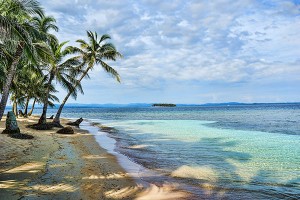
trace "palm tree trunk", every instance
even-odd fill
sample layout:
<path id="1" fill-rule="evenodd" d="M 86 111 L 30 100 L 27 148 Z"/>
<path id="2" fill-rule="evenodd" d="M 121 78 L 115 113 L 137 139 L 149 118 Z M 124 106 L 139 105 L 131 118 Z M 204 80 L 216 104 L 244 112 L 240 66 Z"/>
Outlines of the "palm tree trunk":
<path id="1" fill-rule="evenodd" d="M 53 123 L 60 124 L 60 116 L 63 108 L 68 99 L 72 93 L 71 90 L 64 99 L 59 108 L 56 114 L 54 120 L 53 118 Z"/>
<path id="2" fill-rule="evenodd" d="M 53 123 L 60 124 L 60 116 L 63 108 L 68 99 L 71 95 L 73 91 L 74 90 L 70 91 L 69 92 L 64 99 L 57 112 L 54 119 L 53 118 Z M 90 68 L 88 68 L 82 75 L 78 81 L 74 88 L 76 88 L 81 81 L 87 74 Z"/>
<path id="3" fill-rule="evenodd" d="M 36 102 L 36 98 L 34 98 L 34 99 L 31 110 L 29 111 L 28 116 L 31 116 L 34 109 L 35 104 Z"/>
<path id="4" fill-rule="evenodd" d="M 18 108 L 18 104 L 16 99 L 15 102 L 15 113 L 17 114 L 15 114 L 17 118 L 19 117 Z"/>
<path id="5" fill-rule="evenodd" d="M 15 115 L 16 115 L 16 103 L 14 99 L 13 103 L 12 110 Z"/>
<path id="6" fill-rule="evenodd" d="M 16 72 L 17 68 L 17 64 L 18 64 L 20 59 L 23 52 L 24 43 L 22 42 L 20 42 L 17 47 L 14 57 L 14 59 L 12 63 L 8 72 L 5 84 L 3 86 L 3 90 L 2 97 L 0 103 L 0 121 L 2 119 L 7 102 L 12 81 Z"/>
<path id="7" fill-rule="evenodd" d="M 18 108 L 16 98 L 13 102 L 13 111 L 16 117 L 18 117 Z"/>
<path id="8" fill-rule="evenodd" d="M 51 72 L 50 71 L 50 76 L 49 80 L 47 84 L 48 84 L 47 86 L 46 95 L 44 100 L 43 111 L 38 123 L 39 124 L 45 124 L 46 122 L 46 117 L 48 105 L 48 100 L 49 96 L 50 88 L 51 83 L 54 78 L 54 74 Z"/>
<path id="9" fill-rule="evenodd" d="M 30 97 L 27 97 L 26 103 L 25 104 L 24 113 L 24 117 L 27 117 L 28 107 L 30 99 Z"/>

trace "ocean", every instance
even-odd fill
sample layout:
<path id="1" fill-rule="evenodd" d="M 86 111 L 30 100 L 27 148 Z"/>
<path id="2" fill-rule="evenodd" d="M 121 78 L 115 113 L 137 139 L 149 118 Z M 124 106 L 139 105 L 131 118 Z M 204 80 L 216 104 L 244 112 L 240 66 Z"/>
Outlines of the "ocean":
<path id="1" fill-rule="evenodd" d="M 61 117 L 72 118 L 82 117 L 90 122 L 96 122 L 113 129 L 106 135 L 114 140 L 114 151 L 127 157 L 133 162 L 154 173 L 156 176 L 144 176 L 144 172 L 140 172 L 140 178 L 144 181 L 158 184 L 171 183 L 177 183 L 194 195 L 196 199 L 300 199 L 300 104 L 268 104 L 208 106 L 154 107 L 133 107 L 105 108 L 97 107 L 93 108 L 75 107 L 65 108 Z M 48 115 L 55 114 L 56 109 L 49 109 Z M 42 110 L 36 108 L 35 113 L 39 114 Z"/>

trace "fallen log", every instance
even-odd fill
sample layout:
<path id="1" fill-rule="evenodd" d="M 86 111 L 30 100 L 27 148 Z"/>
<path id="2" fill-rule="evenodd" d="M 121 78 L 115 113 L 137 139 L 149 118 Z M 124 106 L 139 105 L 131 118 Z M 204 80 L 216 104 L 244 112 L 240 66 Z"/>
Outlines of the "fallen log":
<path id="1" fill-rule="evenodd" d="M 79 127 L 80 124 L 83 120 L 83 118 L 81 118 L 77 119 L 75 122 L 71 122 L 67 123 L 67 125 Z"/>

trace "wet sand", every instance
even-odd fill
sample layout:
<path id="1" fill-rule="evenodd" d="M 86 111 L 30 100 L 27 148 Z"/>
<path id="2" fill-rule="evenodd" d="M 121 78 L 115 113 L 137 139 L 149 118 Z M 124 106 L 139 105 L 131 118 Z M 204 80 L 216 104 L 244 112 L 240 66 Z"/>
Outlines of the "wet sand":
<path id="1" fill-rule="evenodd" d="M 115 157 L 99 146 L 94 137 L 86 131 L 74 127 L 75 135 L 64 135 L 55 133 L 60 128 L 54 128 L 51 130 L 37 130 L 26 128 L 27 125 L 37 123 L 38 117 L 31 117 L 29 118 L 18 118 L 18 124 L 22 133 L 33 135 L 34 139 L 29 140 L 15 139 L 4 134 L 0 134 L 0 199 L 75 199 L 136 199 L 140 200 L 153 199 L 188 199 L 188 194 L 167 185 L 163 186 L 156 186 L 152 184 L 147 188 L 137 184 L 119 164 Z M 0 123 L 0 133 L 5 128 L 5 117 Z M 64 125 L 68 121 L 64 119 L 61 124 Z"/>

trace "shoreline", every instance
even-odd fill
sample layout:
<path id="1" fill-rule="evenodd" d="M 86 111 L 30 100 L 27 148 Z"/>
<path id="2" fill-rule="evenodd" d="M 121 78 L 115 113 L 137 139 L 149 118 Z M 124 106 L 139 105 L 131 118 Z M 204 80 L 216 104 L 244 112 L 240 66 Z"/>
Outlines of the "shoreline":
<path id="1" fill-rule="evenodd" d="M 38 118 L 35 116 L 28 118 L 18 118 L 18 124 L 22 133 L 33 135 L 35 139 L 29 140 L 23 140 L 11 138 L 4 134 L 0 134 L 0 151 L 2 156 L 0 160 L 0 199 L 18 199 L 22 198 L 37 199 L 65 198 L 66 196 L 72 199 L 136 199 L 140 200 L 147 199 L 186 199 L 189 195 L 183 191 L 170 186 L 158 186 L 151 184 L 147 186 L 137 183 L 131 175 L 120 164 L 117 157 L 98 144 L 94 135 L 82 129 L 74 128 L 76 134 L 72 135 L 68 135 L 56 134 L 57 128 L 50 130 L 35 130 L 27 128 L 27 125 L 36 123 Z M 0 132 L 5 128 L 5 118 L 0 123 Z M 66 119 L 62 119 L 62 124 L 64 125 L 69 121 Z"/>
<path id="2" fill-rule="evenodd" d="M 107 152 L 115 157 L 117 161 L 120 165 L 134 180 L 137 184 L 142 186 L 143 187 L 149 187 L 149 183 L 142 180 L 140 174 L 139 176 L 140 171 L 146 170 L 144 167 L 138 164 L 133 162 L 130 158 L 116 151 L 115 150 L 117 146 L 117 141 L 113 138 L 110 137 L 107 132 L 101 130 L 101 125 L 97 123 L 95 123 L 89 120 L 84 120 L 80 125 L 80 129 L 86 130 L 87 131 L 93 135 L 96 141 L 99 145 L 100 147 L 105 149 Z"/>
<path id="3" fill-rule="evenodd" d="M 97 133 L 92 133 L 96 130 L 88 130 L 94 135 L 96 140 L 101 147 L 106 149 L 110 153 L 116 157 L 118 162 L 125 170 L 135 181 L 140 187 L 154 190 L 161 189 L 171 191 L 172 189 L 172 193 L 179 193 L 181 195 L 180 199 L 190 199 L 188 200 L 197 199 L 206 199 L 205 189 L 203 188 L 201 189 L 195 186 L 189 185 L 178 180 L 176 180 L 168 174 L 146 168 L 148 166 L 143 166 L 142 164 L 135 162 L 133 158 L 129 155 L 124 154 L 119 151 L 121 147 L 117 144 L 120 142 L 118 137 L 116 138 L 110 134 L 117 130 L 113 127 L 107 126 L 103 124 L 97 119 L 85 119 L 82 124 L 86 121 L 92 129 L 97 129 Z M 158 199 L 153 196 L 151 199 Z M 135 146 L 134 148 L 139 148 L 139 146 Z M 153 190 L 149 193 L 155 193 Z M 177 198 L 175 196 L 170 199 Z M 169 199 L 164 197 L 161 199 Z M 82 129 L 86 130 L 85 128 Z"/>

